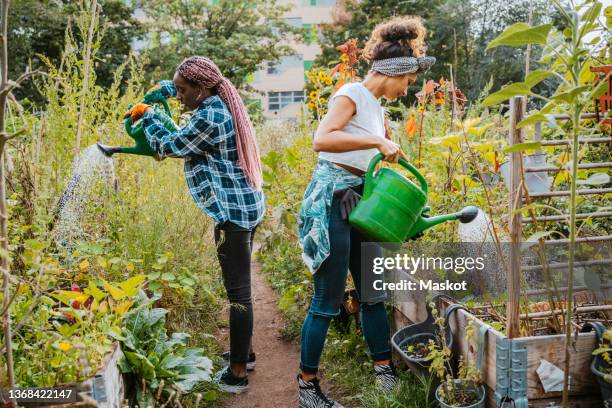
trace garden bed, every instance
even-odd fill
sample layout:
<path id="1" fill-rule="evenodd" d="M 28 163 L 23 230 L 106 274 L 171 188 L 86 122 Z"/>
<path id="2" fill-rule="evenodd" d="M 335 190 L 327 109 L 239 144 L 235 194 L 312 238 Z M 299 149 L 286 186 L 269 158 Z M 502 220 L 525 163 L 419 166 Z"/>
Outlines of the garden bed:
<path id="1" fill-rule="evenodd" d="M 516 338 L 510 341 L 505 334 L 495 329 L 468 311 L 458 309 L 449 319 L 453 334 L 453 354 L 457 357 L 461 356 L 472 363 L 478 360 L 478 333 L 483 326 L 489 326 L 482 342 L 484 346 L 482 358 L 482 380 L 487 389 L 487 407 L 496 407 L 501 406 L 499 402 L 505 395 L 516 401 L 525 397 L 530 407 L 560 406 L 561 392 L 545 392 L 537 373 L 542 359 L 562 369 L 564 364 L 565 334 L 522 337 Z M 592 332 L 576 334 L 575 341 L 570 367 L 570 394 L 572 407 L 602 407 L 599 388 L 595 376 L 591 373 L 590 366 L 593 358 L 592 353 L 596 348 L 596 334 Z M 423 321 L 427 317 L 425 292 L 412 292 L 394 306 L 394 322 L 397 330 L 409 324 Z M 476 339 L 470 340 L 466 329 L 470 319 L 476 322 Z M 442 313 L 451 302 L 444 299 L 441 303 Z M 414 279 L 407 275 L 401 279 Z M 509 355 L 513 347 L 513 356 Z"/>
<path id="2" fill-rule="evenodd" d="M 118 363 L 122 355 L 120 344 L 115 341 L 112 351 L 105 357 L 102 367 L 98 370 L 94 376 L 83 381 L 64 384 L 53 388 L 71 388 L 76 390 L 76 402 L 74 402 L 58 405 L 43 405 L 49 407 L 53 406 L 64 407 L 88 407 L 111 408 L 121 408 L 124 398 L 124 383 L 123 376 L 119 370 Z M 26 407 L 37 407 L 44 406 L 39 402 L 20 402 L 19 405 Z"/>

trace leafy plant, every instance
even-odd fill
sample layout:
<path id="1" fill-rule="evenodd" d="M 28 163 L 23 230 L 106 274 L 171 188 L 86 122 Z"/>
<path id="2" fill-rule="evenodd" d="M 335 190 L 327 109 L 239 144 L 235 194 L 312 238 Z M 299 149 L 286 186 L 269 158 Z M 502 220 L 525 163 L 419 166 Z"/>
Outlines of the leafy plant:
<path id="1" fill-rule="evenodd" d="M 200 384 L 211 380 L 212 366 L 211 360 L 203 355 L 203 350 L 198 348 L 188 348 L 187 341 L 190 336 L 186 333 L 174 333 L 170 336 L 167 335 L 165 325 L 167 310 L 162 308 L 151 308 L 151 304 L 159 297 L 148 298 L 141 292 L 137 299 L 137 307 L 129 313 L 125 320 L 125 326 L 118 332 L 111 332 L 112 337 L 121 342 L 124 356 L 119 365 L 123 373 L 134 373 L 145 387 L 136 386 L 137 393 L 136 398 L 140 406 L 147 406 L 160 398 L 160 393 L 166 393 L 166 397 L 173 392 L 188 393 Z"/>
<path id="2" fill-rule="evenodd" d="M 569 303 L 566 309 L 565 324 L 566 337 L 563 400 L 563 406 L 568 406 L 570 361 L 571 355 L 572 308 L 574 277 L 575 245 L 579 228 L 576 216 L 578 200 L 577 196 L 579 153 L 581 149 L 579 143 L 579 135 L 594 133 L 594 129 L 586 129 L 582 122 L 581 114 L 591 105 L 593 100 L 603 95 L 607 88 L 607 79 L 602 81 L 596 87 L 590 70 L 594 60 L 588 56 L 598 54 L 601 59 L 610 59 L 609 49 L 604 46 L 594 50 L 585 40 L 586 36 L 592 33 L 609 34 L 609 28 L 600 24 L 599 19 L 603 6 L 600 1 L 585 1 L 575 6 L 571 3 L 572 9 L 568 9 L 557 0 L 552 1 L 562 18 L 565 28 L 561 31 L 553 30 L 550 24 L 531 27 L 525 23 L 518 23 L 509 27 L 493 41 L 489 44 L 489 48 L 505 45 L 515 47 L 530 44 L 538 44 L 544 47 L 542 63 L 550 64 L 548 68 L 536 70 L 527 75 L 524 82 L 514 83 L 491 95 L 482 104 L 493 105 L 518 95 L 529 95 L 545 101 L 546 105 L 518 124 L 519 128 L 530 125 L 538 120 L 545 120 L 547 114 L 554 112 L 566 114 L 570 119 L 569 124 L 564 131 L 565 135 L 571 142 L 571 165 L 569 211 L 569 245 L 567 287 L 566 299 Z M 533 92 L 532 89 L 536 84 L 553 75 L 562 82 L 551 97 L 546 97 Z M 553 124 L 557 125 L 553 117 Z"/>

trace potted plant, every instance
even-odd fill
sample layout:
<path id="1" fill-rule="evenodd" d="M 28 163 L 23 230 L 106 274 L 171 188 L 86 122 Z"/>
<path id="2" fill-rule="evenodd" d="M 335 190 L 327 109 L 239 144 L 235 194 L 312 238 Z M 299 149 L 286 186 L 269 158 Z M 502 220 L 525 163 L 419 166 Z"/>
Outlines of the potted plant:
<path id="1" fill-rule="evenodd" d="M 456 376 L 452 375 L 454 371 L 452 367 L 451 360 L 452 353 L 449 345 L 446 341 L 446 336 L 442 336 L 439 340 L 440 346 L 436 345 L 432 347 L 429 353 L 431 360 L 430 370 L 434 373 L 441 382 L 437 387 L 435 393 L 435 398 L 441 408 L 479 408 L 484 407 L 485 401 L 485 388 L 480 383 L 480 370 L 474 365 L 460 357 Z M 472 336 L 475 331 L 475 324 L 473 320 L 470 320 L 467 330 L 468 336 Z"/>
<path id="2" fill-rule="evenodd" d="M 612 404 L 612 329 L 607 329 L 601 322 L 589 322 L 584 325 L 582 332 L 593 330 L 597 333 L 597 340 L 599 347 L 591 353 L 595 356 L 591 364 L 591 371 L 597 378 L 604 403 Z"/>

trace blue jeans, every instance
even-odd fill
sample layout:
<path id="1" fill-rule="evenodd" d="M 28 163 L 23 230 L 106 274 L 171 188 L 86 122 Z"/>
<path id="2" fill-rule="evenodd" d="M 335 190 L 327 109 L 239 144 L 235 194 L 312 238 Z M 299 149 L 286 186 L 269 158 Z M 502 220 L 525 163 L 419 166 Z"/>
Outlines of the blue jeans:
<path id="1" fill-rule="evenodd" d="M 303 325 L 301 336 L 301 360 L 300 367 L 303 372 L 309 374 L 317 374 L 319 363 L 329 325 L 333 317 L 339 315 L 345 289 L 349 268 L 357 290 L 361 296 L 362 272 L 362 263 L 361 244 L 370 240 L 348 224 L 348 221 L 342 220 L 340 209 L 340 198 L 333 197 L 329 225 L 330 254 L 324 261 L 314 275 L 314 293 L 308 313 Z M 390 330 L 388 318 L 383 301 L 378 298 L 369 302 L 361 301 L 360 306 L 362 329 L 370 354 L 375 361 L 391 359 L 390 342 Z M 363 271 L 364 280 L 371 280 L 373 273 L 371 269 Z M 378 247 L 375 254 L 366 255 L 382 256 L 382 248 Z"/>

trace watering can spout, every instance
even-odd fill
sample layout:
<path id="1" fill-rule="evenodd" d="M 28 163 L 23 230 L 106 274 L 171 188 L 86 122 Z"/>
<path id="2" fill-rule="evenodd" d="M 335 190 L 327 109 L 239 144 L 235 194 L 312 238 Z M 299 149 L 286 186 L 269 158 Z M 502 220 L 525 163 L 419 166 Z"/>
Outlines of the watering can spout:
<path id="1" fill-rule="evenodd" d="M 97 142 L 97 146 L 100 151 L 107 157 L 112 157 L 112 155 L 116 153 L 120 153 L 122 149 L 119 147 L 114 147 L 98 143 Z"/>
<path id="2" fill-rule="evenodd" d="M 474 220 L 478 213 L 478 208 L 474 206 L 468 206 L 458 212 L 431 217 L 427 218 L 419 217 L 416 223 L 406 238 L 408 239 L 427 229 L 428 229 L 444 222 L 458 220 L 462 223 L 468 223 Z"/>

